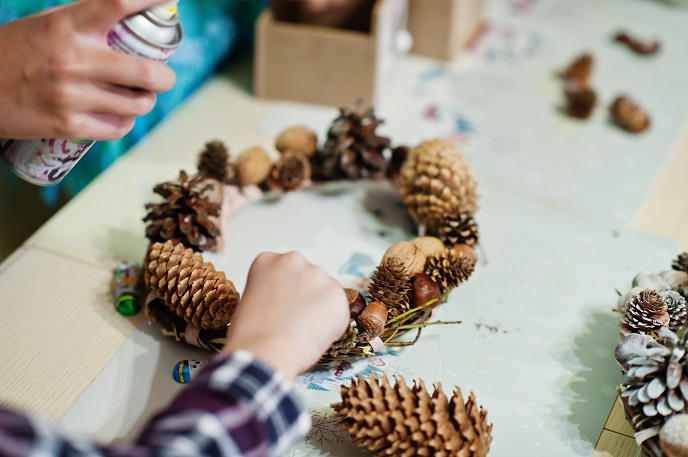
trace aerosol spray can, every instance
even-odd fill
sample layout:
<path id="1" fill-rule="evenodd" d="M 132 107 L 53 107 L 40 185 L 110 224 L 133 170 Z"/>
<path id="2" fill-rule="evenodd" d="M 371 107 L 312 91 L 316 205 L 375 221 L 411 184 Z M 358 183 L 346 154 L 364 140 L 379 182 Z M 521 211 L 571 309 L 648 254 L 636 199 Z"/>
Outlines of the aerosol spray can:
<path id="1" fill-rule="evenodd" d="M 108 34 L 107 41 L 109 46 L 119 52 L 143 57 L 162 62 L 166 62 L 171 58 L 183 37 L 183 31 L 179 19 L 177 7 L 178 0 L 173 0 L 161 4 L 150 9 L 126 18 L 114 26 Z M 95 142 L 91 140 L 80 140 L 49 138 L 24 140 L 0 139 L 0 156 L 18 176 L 31 183 L 43 186 L 58 184 L 77 162 Z"/>

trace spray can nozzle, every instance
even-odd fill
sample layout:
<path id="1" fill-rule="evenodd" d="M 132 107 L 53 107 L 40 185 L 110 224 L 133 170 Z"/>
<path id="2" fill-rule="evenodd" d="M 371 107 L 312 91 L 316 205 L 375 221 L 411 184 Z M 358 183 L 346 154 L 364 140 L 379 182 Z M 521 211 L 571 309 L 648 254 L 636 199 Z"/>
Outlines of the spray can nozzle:
<path id="1" fill-rule="evenodd" d="M 179 0 L 170 0 L 150 8 L 150 13 L 162 20 L 169 20 L 174 17 L 177 13 Z"/>

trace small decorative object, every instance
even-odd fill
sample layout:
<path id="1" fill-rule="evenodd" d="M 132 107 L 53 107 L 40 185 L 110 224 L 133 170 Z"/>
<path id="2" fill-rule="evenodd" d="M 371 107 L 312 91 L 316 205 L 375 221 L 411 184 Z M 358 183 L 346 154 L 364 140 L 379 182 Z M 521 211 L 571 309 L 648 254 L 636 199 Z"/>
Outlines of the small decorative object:
<path id="1" fill-rule="evenodd" d="M 442 294 L 449 290 L 454 288 L 469 278 L 473 272 L 475 263 L 467 257 L 449 249 L 444 251 L 441 255 L 429 258 L 426 267 L 426 272 L 440 287 Z"/>
<path id="2" fill-rule="evenodd" d="M 445 250 L 445 246 L 439 238 L 430 236 L 426 236 L 422 237 L 419 237 L 411 240 L 410 243 L 417 247 L 426 257 L 430 257 L 441 254 Z"/>
<path id="3" fill-rule="evenodd" d="M 273 165 L 269 155 L 263 148 L 257 147 L 251 147 L 241 153 L 237 160 L 233 163 L 234 177 L 236 184 L 241 187 L 260 184 L 269 176 Z"/>
<path id="4" fill-rule="evenodd" d="M 670 317 L 670 320 L 668 324 L 669 329 L 673 331 L 677 331 L 685 327 L 688 322 L 688 311 L 686 308 L 686 301 L 684 297 L 674 290 L 659 292 L 660 297 L 667 306 L 667 310 Z"/>
<path id="5" fill-rule="evenodd" d="M 669 325 L 670 320 L 667 305 L 656 290 L 646 289 L 632 297 L 625 306 L 625 313 L 618 324 L 622 330 L 622 335 L 626 336 L 632 333 L 646 334 L 656 339 L 660 329 L 665 326 Z"/>
<path id="6" fill-rule="evenodd" d="M 451 398 L 447 398 L 440 383 L 435 384 L 432 396 L 421 379 L 410 388 L 402 378 L 396 378 L 393 387 L 386 376 L 365 379 L 359 376 L 350 386 L 342 385 L 341 390 L 342 402 L 331 405 L 335 411 L 335 417 L 341 417 L 338 426 L 349 433 L 356 445 L 375 456 L 448 456 L 483 457 L 488 454 L 492 438 L 492 424 L 487 423 L 487 412 L 477 404 L 474 394 L 470 394 L 465 403 L 461 390 L 456 387 Z"/>
<path id="7" fill-rule="evenodd" d="M 688 414 L 678 414 L 669 418 L 662 427 L 659 434 L 661 450 L 669 457 L 688 457 Z"/>
<path id="8" fill-rule="evenodd" d="M 195 254 L 183 245 L 168 241 L 164 243 L 153 243 L 149 249 L 144 262 L 144 280 L 148 289 L 155 293 L 163 305 L 154 308 L 148 305 L 147 316 L 165 323 L 168 319 L 161 315 L 170 313 L 175 317 L 181 318 L 186 323 L 202 329 L 225 330 L 239 301 L 239 295 L 232 281 L 227 280 L 224 273 L 216 271 L 212 263 L 206 263 L 200 254 Z M 176 328 L 177 332 L 185 330 Z"/>
<path id="9" fill-rule="evenodd" d="M 130 316 L 136 315 L 141 310 L 141 298 L 143 286 L 143 276 L 140 262 L 130 262 L 128 263 L 121 263 L 114 271 L 112 286 L 115 302 L 116 310 L 123 315 Z"/>
<path id="10" fill-rule="evenodd" d="M 355 319 L 351 319 L 349 326 L 343 336 L 332 345 L 326 354 L 326 358 L 336 359 L 341 357 L 345 357 L 357 346 L 359 330 Z"/>
<path id="11" fill-rule="evenodd" d="M 672 269 L 679 271 L 688 272 L 688 252 L 685 252 L 680 254 L 673 260 L 672 265 Z"/>
<path id="12" fill-rule="evenodd" d="M 278 137 L 275 145 L 278 151 L 282 153 L 288 152 L 299 153 L 304 155 L 309 158 L 315 154 L 318 148 L 317 143 L 317 134 L 310 129 L 304 126 L 296 126 L 288 129 L 282 132 Z"/>
<path id="13" fill-rule="evenodd" d="M 636 102 L 629 97 L 625 96 L 620 96 L 615 99 L 610 108 L 610 111 L 613 122 L 626 131 L 633 133 L 638 133 L 647 129 L 650 124 L 650 118 L 647 112 L 642 109 Z"/>
<path id="14" fill-rule="evenodd" d="M 585 87 L 589 85 L 590 79 L 595 63 L 593 55 L 589 53 L 584 53 L 574 59 L 562 73 L 562 77 L 564 80 L 573 82 L 582 87 Z"/>
<path id="15" fill-rule="evenodd" d="M 637 54 L 642 55 L 650 55 L 654 54 L 659 50 L 660 46 L 659 42 L 655 40 L 644 41 L 636 38 L 623 31 L 622 31 L 615 34 L 614 40 L 619 43 L 626 45 L 630 49 Z"/>
<path id="16" fill-rule="evenodd" d="M 344 290 L 346 294 L 347 298 L 349 302 L 350 314 L 350 318 L 355 319 L 363 310 L 367 304 L 364 297 L 357 291 L 353 289 L 345 288 Z"/>
<path id="17" fill-rule="evenodd" d="M 477 185 L 467 159 L 458 147 L 447 141 L 441 140 L 425 141 L 410 151 L 402 167 L 399 179 L 400 191 L 403 200 L 415 222 L 426 228 L 432 233 L 436 233 L 440 228 L 445 215 L 458 211 L 473 214 L 478 208 L 477 202 L 478 198 L 476 191 Z"/>
<path id="18" fill-rule="evenodd" d="M 371 280 L 368 290 L 372 298 L 385 304 L 391 318 L 395 317 L 410 309 L 410 298 L 411 284 L 409 276 L 406 271 L 405 266 L 398 257 L 387 257 L 377 269 Z"/>
<path id="19" fill-rule="evenodd" d="M 438 304 L 442 294 L 439 285 L 433 280 L 431 276 L 425 273 L 419 273 L 414 276 L 412 284 L 413 296 L 413 305 L 416 307 L 421 306 L 434 300 L 436 300 L 435 304 L 429 308 L 433 309 Z"/>
<path id="20" fill-rule="evenodd" d="M 199 174 L 209 177 L 223 183 L 227 181 L 230 177 L 229 168 L 229 152 L 223 142 L 215 140 L 207 143 L 205 149 L 200 154 L 198 162 L 198 168 Z"/>
<path id="21" fill-rule="evenodd" d="M 217 248 L 221 233 L 217 219 L 220 213 L 222 195 L 217 193 L 215 183 L 201 175 L 190 177 L 182 170 L 178 180 L 159 184 L 154 188 L 154 192 L 165 198 L 165 202 L 147 204 L 146 208 L 149 212 L 143 220 L 149 222 L 146 231 L 146 235 L 152 243 L 171 240 L 177 243 L 182 242 L 186 245 L 199 251 L 210 250 Z"/>
<path id="22" fill-rule="evenodd" d="M 675 415 L 688 413 L 688 375 L 686 355 L 686 336 L 681 338 L 666 328 L 662 328 L 659 334 L 664 344 L 654 344 L 639 348 L 638 353 L 627 362 L 628 369 L 621 382 L 621 399 L 624 404 L 627 416 L 636 430 L 636 438 L 643 442 L 651 438 L 655 438 L 666 419 Z"/>
<path id="23" fill-rule="evenodd" d="M 327 139 L 323 149 L 313 156 L 314 176 L 317 180 L 342 179 L 381 178 L 385 176 L 387 164 L 384 154 L 389 148 L 391 142 L 388 138 L 377 135 L 375 130 L 383 122 L 376 117 L 372 108 L 363 109 L 359 102 L 352 108 L 340 108 L 340 116 L 334 120 L 327 134 Z"/>
<path id="24" fill-rule="evenodd" d="M 280 189 L 286 192 L 297 190 L 305 185 L 311 179 L 311 166 L 309 161 L 305 154 L 288 151 L 282 154 L 280 158 L 274 165 L 270 174 L 269 185 Z"/>
<path id="25" fill-rule="evenodd" d="M 471 213 L 467 212 L 458 213 L 454 212 L 444 216 L 441 223 L 438 231 L 438 235 L 446 247 L 451 248 L 456 245 L 463 244 L 473 247 L 477 246 L 479 239 L 479 233 L 478 226 Z"/>
<path id="26" fill-rule="evenodd" d="M 387 250 L 383 256 L 382 263 L 386 262 L 389 258 L 395 258 L 399 260 L 405 269 L 406 273 L 410 276 L 424 271 L 427 259 L 426 255 L 415 245 L 410 242 L 403 241 L 392 244 Z"/>
<path id="27" fill-rule="evenodd" d="M 384 303 L 378 301 L 374 301 L 369 303 L 360 315 L 356 319 L 359 332 L 358 339 L 360 341 L 367 341 L 379 337 L 384 333 L 384 329 L 388 316 L 388 310 Z"/>
<path id="28" fill-rule="evenodd" d="M 474 249 L 470 246 L 466 244 L 458 244 L 453 246 L 450 250 L 456 254 L 462 256 L 469 258 L 475 265 L 477 262 L 477 255 Z"/>
<path id="29" fill-rule="evenodd" d="M 177 363 L 173 369 L 173 379 L 180 384 L 185 384 L 190 383 L 197 373 L 210 361 L 206 359 L 204 360 L 184 360 Z"/>
<path id="30" fill-rule="evenodd" d="M 668 289 L 670 289 L 678 292 L 685 296 L 688 292 L 688 273 L 682 271 L 672 270 L 664 270 L 659 274 L 662 279 L 667 282 Z"/>
<path id="31" fill-rule="evenodd" d="M 581 119 L 588 119 L 592 114 L 597 102 L 597 94 L 591 87 L 578 84 L 567 84 L 564 90 L 565 100 L 566 98 L 565 112 L 569 115 Z"/>

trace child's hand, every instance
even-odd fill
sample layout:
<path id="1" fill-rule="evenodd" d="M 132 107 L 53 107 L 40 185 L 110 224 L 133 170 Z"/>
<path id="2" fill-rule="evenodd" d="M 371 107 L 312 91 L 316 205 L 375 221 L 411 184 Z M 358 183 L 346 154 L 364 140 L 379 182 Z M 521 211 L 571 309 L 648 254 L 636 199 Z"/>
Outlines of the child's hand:
<path id="1" fill-rule="evenodd" d="M 0 138 L 29 138 L 52 137 L 75 139 L 109 140 L 122 137 L 132 129 L 135 117 L 148 113 L 154 106 L 156 93 L 168 91 L 175 83 L 175 73 L 164 64 L 139 57 L 121 54 L 108 47 L 106 37 L 112 26 L 123 18 L 157 4 L 163 0 L 84 0 L 55 8 L 0 26 L 0 54 L 2 61 L 0 68 Z"/>
<path id="2" fill-rule="evenodd" d="M 344 290 L 336 281 L 319 268 L 311 264 L 300 254 L 292 252 L 284 255 L 264 253 L 257 257 L 249 272 L 246 288 L 228 331 L 227 343 L 222 352 L 229 352 L 239 349 L 246 349 L 263 361 L 291 379 L 314 365 L 325 352 L 345 331 L 349 322 L 349 309 Z"/>

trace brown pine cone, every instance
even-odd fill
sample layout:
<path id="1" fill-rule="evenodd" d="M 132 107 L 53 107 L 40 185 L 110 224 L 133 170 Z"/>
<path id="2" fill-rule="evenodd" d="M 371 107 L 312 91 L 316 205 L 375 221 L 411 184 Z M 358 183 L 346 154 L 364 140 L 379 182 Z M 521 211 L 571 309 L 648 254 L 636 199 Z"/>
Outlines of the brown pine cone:
<path id="1" fill-rule="evenodd" d="M 389 317 L 393 318 L 410 309 L 410 295 L 412 284 L 404 266 L 398 257 L 390 257 L 385 260 L 378 267 L 369 285 L 368 290 L 374 300 L 380 301 L 386 305 L 389 312 Z"/>
<path id="2" fill-rule="evenodd" d="M 438 232 L 438 236 L 442 241 L 446 247 L 450 248 L 458 244 L 465 244 L 471 247 L 478 246 L 479 234 L 478 226 L 471 213 L 466 212 L 460 213 L 455 212 L 445 216 L 442 221 Z"/>
<path id="3" fill-rule="evenodd" d="M 426 267 L 426 274 L 430 275 L 435 282 L 440 286 L 442 294 L 456 287 L 470 277 L 474 270 L 475 264 L 471 258 L 453 250 L 448 249 L 440 255 L 429 258 Z"/>
<path id="4" fill-rule="evenodd" d="M 211 250 L 216 249 L 221 232 L 216 222 L 220 214 L 221 201 L 209 196 L 217 194 L 215 185 L 216 181 L 200 175 L 190 177 L 181 170 L 179 180 L 157 185 L 153 191 L 166 199 L 163 203 L 149 204 L 145 206 L 149 212 L 143 220 L 149 222 L 146 228 L 146 235 L 152 243 L 170 240 L 176 243 L 180 242 L 198 251 Z"/>
<path id="5" fill-rule="evenodd" d="M 626 336 L 632 333 L 646 334 L 656 339 L 659 331 L 664 326 L 668 326 L 670 322 L 670 318 L 667 305 L 656 290 L 646 289 L 632 296 L 626 304 L 624 308 L 624 314 L 619 323 L 622 330 L 622 335 Z"/>
<path id="6" fill-rule="evenodd" d="M 424 142 L 410 151 L 407 158 L 402 166 L 399 181 L 401 196 L 415 222 L 425 226 L 431 232 L 435 232 L 440 228 L 444 215 L 456 212 L 474 213 L 477 209 L 478 196 L 476 192 L 477 184 L 467 158 L 462 153 L 460 148 L 445 140 L 436 139 Z"/>
<path id="7" fill-rule="evenodd" d="M 270 176 L 270 186 L 279 188 L 287 192 L 297 190 L 304 186 L 307 181 L 311 179 L 311 166 L 307 157 L 304 154 L 287 151 L 281 155 L 280 159 L 275 164 L 272 169 Z"/>
<path id="8" fill-rule="evenodd" d="M 672 263 L 672 267 L 674 270 L 688 272 L 688 252 L 683 252 L 676 257 L 676 259 L 674 259 Z"/>
<path id="9" fill-rule="evenodd" d="M 353 318 L 350 322 L 349 326 L 344 334 L 340 339 L 334 342 L 323 358 L 334 358 L 348 354 L 357 344 L 358 330 L 356 322 Z"/>
<path id="10" fill-rule="evenodd" d="M 200 329 L 223 329 L 229 324 L 240 297 L 233 283 L 227 279 L 224 273 L 216 271 L 212 263 L 205 263 L 202 257 L 180 243 L 175 245 L 170 241 L 163 243 L 155 243 L 151 245 L 146 255 L 143 266 L 145 286 L 155 293 L 173 313 Z"/>
<path id="11" fill-rule="evenodd" d="M 589 53 L 584 53 L 574 59 L 564 71 L 562 76 L 565 80 L 573 82 L 581 86 L 588 86 L 594 66 L 594 57 Z"/>
<path id="12" fill-rule="evenodd" d="M 593 89 L 587 86 L 583 86 L 576 84 L 569 84 L 565 89 L 564 93 L 566 101 L 565 111 L 570 116 L 582 119 L 587 119 L 592 115 L 597 101 L 597 94 Z"/>
<path id="13" fill-rule="evenodd" d="M 221 182 L 226 182 L 229 177 L 229 154 L 228 150 L 222 141 L 217 140 L 206 143 L 205 150 L 200 153 L 198 161 L 198 168 L 199 174 L 215 179 Z"/>
<path id="14" fill-rule="evenodd" d="M 650 124 L 650 118 L 647 112 L 642 109 L 635 101 L 625 96 L 621 96 L 616 98 L 610 108 L 612 119 L 620 128 L 632 133 L 638 133 L 647 129 Z"/>
<path id="15" fill-rule="evenodd" d="M 487 422 L 487 412 L 477 405 L 474 395 L 470 394 L 468 400 L 464 403 L 461 390 L 457 387 L 449 400 L 443 392 L 439 382 L 435 386 L 431 396 L 422 380 L 409 389 L 402 377 L 397 379 L 393 387 L 386 376 L 379 378 L 374 376 L 367 380 L 360 376 L 349 386 L 342 385 L 341 390 L 342 401 L 333 405 L 335 416 L 342 418 L 337 425 L 348 432 L 356 445 L 375 456 L 441 456 L 486 457 L 492 440 L 491 431 L 493 426 Z"/>

